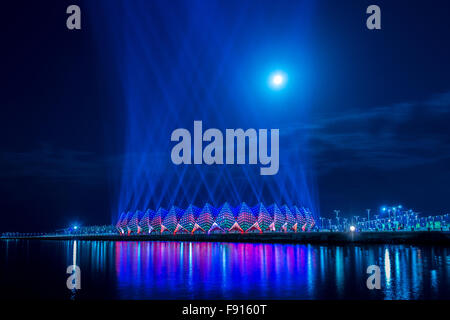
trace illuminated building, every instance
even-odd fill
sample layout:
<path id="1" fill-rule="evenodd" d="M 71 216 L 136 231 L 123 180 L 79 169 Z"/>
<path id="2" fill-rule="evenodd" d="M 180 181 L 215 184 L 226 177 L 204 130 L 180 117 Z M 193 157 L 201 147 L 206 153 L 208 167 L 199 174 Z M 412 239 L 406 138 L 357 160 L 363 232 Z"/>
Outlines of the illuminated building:
<path id="1" fill-rule="evenodd" d="M 144 213 L 138 210 L 134 212 L 122 213 L 115 227 L 120 234 L 149 234 L 153 233 L 160 234 L 166 233 L 171 234 L 218 233 L 228 233 L 299 232 L 311 230 L 315 225 L 315 218 L 306 208 L 294 206 L 290 209 L 286 204 L 280 208 L 275 204 L 266 208 L 261 202 L 251 208 L 244 202 L 234 208 L 227 203 L 223 204 L 220 208 L 216 208 L 208 203 L 201 209 L 190 204 L 185 210 L 172 205 L 169 211 L 159 208 L 156 212 L 149 209 Z"/>

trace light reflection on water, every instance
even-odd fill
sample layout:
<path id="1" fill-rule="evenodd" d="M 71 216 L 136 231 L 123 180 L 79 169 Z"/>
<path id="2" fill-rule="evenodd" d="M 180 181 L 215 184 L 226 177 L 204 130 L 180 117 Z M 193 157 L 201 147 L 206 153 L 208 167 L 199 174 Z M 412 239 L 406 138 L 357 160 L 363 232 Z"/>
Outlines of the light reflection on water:
<path id="1" fill-rule="evenodd" d="M 70 241 L 0 241 L 0 256 L 4 258 L 0 278 L 3 287 L 20 285 L 20 281 L 12 281 L 23 264 L 31 263 L 42 272 L 42 278 L 45 283 L 45 292 L 40 291 L 40 297 L 61 297 L 60 281 L 65 282 L 65 268 L 76 260 L 82 271 L 82 288 L 77 294 L 77 299 L 105 298 L 134 299 L 449 299 L 450 268 L 449 249 L 442 247 L 425 247 L 397 245 L 343 246 L 231 243 L 171 242 L 124 242 L 77 241 L 76 246 Z M 366 286 L 366 268 L 374 264 L 381 267 L 381 290 L 368 290 Z"/>

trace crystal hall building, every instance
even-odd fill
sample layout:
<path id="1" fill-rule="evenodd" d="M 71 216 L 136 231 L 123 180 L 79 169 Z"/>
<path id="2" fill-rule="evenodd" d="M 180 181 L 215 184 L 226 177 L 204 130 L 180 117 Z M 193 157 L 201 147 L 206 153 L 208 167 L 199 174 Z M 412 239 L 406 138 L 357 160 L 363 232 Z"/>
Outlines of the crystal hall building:
<path id="1" fill-rule="evenodd" d="M 316 224 L 313 214 L 307 209 L 295 206 L 291 207 L 284 205 L 280 207 L 274 204 L 266 208 L 262 203 L 250 208 L 245 202 L 234 208 L 226 203 L 218 209 L 207 203 L 202 209 L 191 205 L 184 210 L 174 206 L 167 210 L 161 208 L 155 211 L 149 209 L 145 212 L 141 211 L 122 213 L 116 225 L 118 232 L 123 235 L 142 234 L 165 234 L 223 233 L 276 232 L 298 232 L 311 230 Z"/>

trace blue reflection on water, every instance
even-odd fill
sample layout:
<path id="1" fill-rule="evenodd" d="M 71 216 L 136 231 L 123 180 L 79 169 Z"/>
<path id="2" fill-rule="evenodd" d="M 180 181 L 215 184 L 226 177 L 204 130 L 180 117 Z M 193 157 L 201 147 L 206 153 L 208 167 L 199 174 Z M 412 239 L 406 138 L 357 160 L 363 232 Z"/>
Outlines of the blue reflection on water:
<path id="1" fill-rule="evenodd" d="M 191 298 L 244 299 L 248 298 L 267 299 L 373 298 L 396 299 L 441 298 L 447 291 L 448 277 L 447 248 L 439 248 L 440 259 L 436 260 L 432 270 L 428 271 L 427 282 L 423 283 L 423 263 L 422 250 L 416 247 L 399 246 L 341 247 L 332 247 L 305 245 L 259 244 L 150 242 L 137 243 L 130 242 L 116 242 L 115 248 L 117 280 L 120 298 Z M 365 284 L 367 266 L 373 264 L 378 253 L 385 253 L 378 260 L 383 271 L 384 285 L 380 291 L 366 289 Z M 146 296 L 132 295 L 138 289 L 147 288 Z M 145 271 L 145 277 L 135 271 L 135 266 L 141 266 Z M 146 248 L 141 254 L 141 246 Z"/>
<path id="2" fill-rule="evenodd" d="M 107 298 L 132 299 L 350 299 L 445 299 L 449 298 L 450 272 L 449 248 L 441 247 L 423 247 L 398 245 L 336 246 L 270 244 L 171 242 L 97 242 L 79 241 L 75 243 L 70 241 L 0 241 L 1 269 L 0 278 L 3 290 L 12 296 L 37 295 L 42 298 L 64 297 L 65 270 L 75 259 L 82 272 L 82 289 L 77 294 L 77 299 Z M 379 265 L 381 272 L 381 290 L 370 290 L 366 288 L 367 267 L 374 264 Z M 45 288 L 34 292 L 22 276 L 32 264 L 40 274 L 36 288 Z"/>

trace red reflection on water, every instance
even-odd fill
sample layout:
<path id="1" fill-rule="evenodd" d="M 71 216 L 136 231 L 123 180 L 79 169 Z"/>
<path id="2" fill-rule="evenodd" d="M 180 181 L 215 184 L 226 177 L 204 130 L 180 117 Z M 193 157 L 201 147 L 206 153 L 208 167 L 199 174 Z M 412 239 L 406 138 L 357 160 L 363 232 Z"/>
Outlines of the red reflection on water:
<path id="1" fill-rule="evenodd" d="M 249 298 L 248 294 L 252 293 L 264 296 L 271 296 L 283 287 L 292 290 L 295 286 L 300 288 L 306 285 L 307 257 L 311 251 L 307 246 L 237 243 L 174 242 L 129 242 L 125 241 L 115 243 L 115 266 L 117 279 L 119 287 L 128 288 L 128 294 L 131 288 L 137 292 L 144 292 L 152 297 L 170 299 L 201 297 L 206 298 L 219 298 L 234 297 Z"/>

